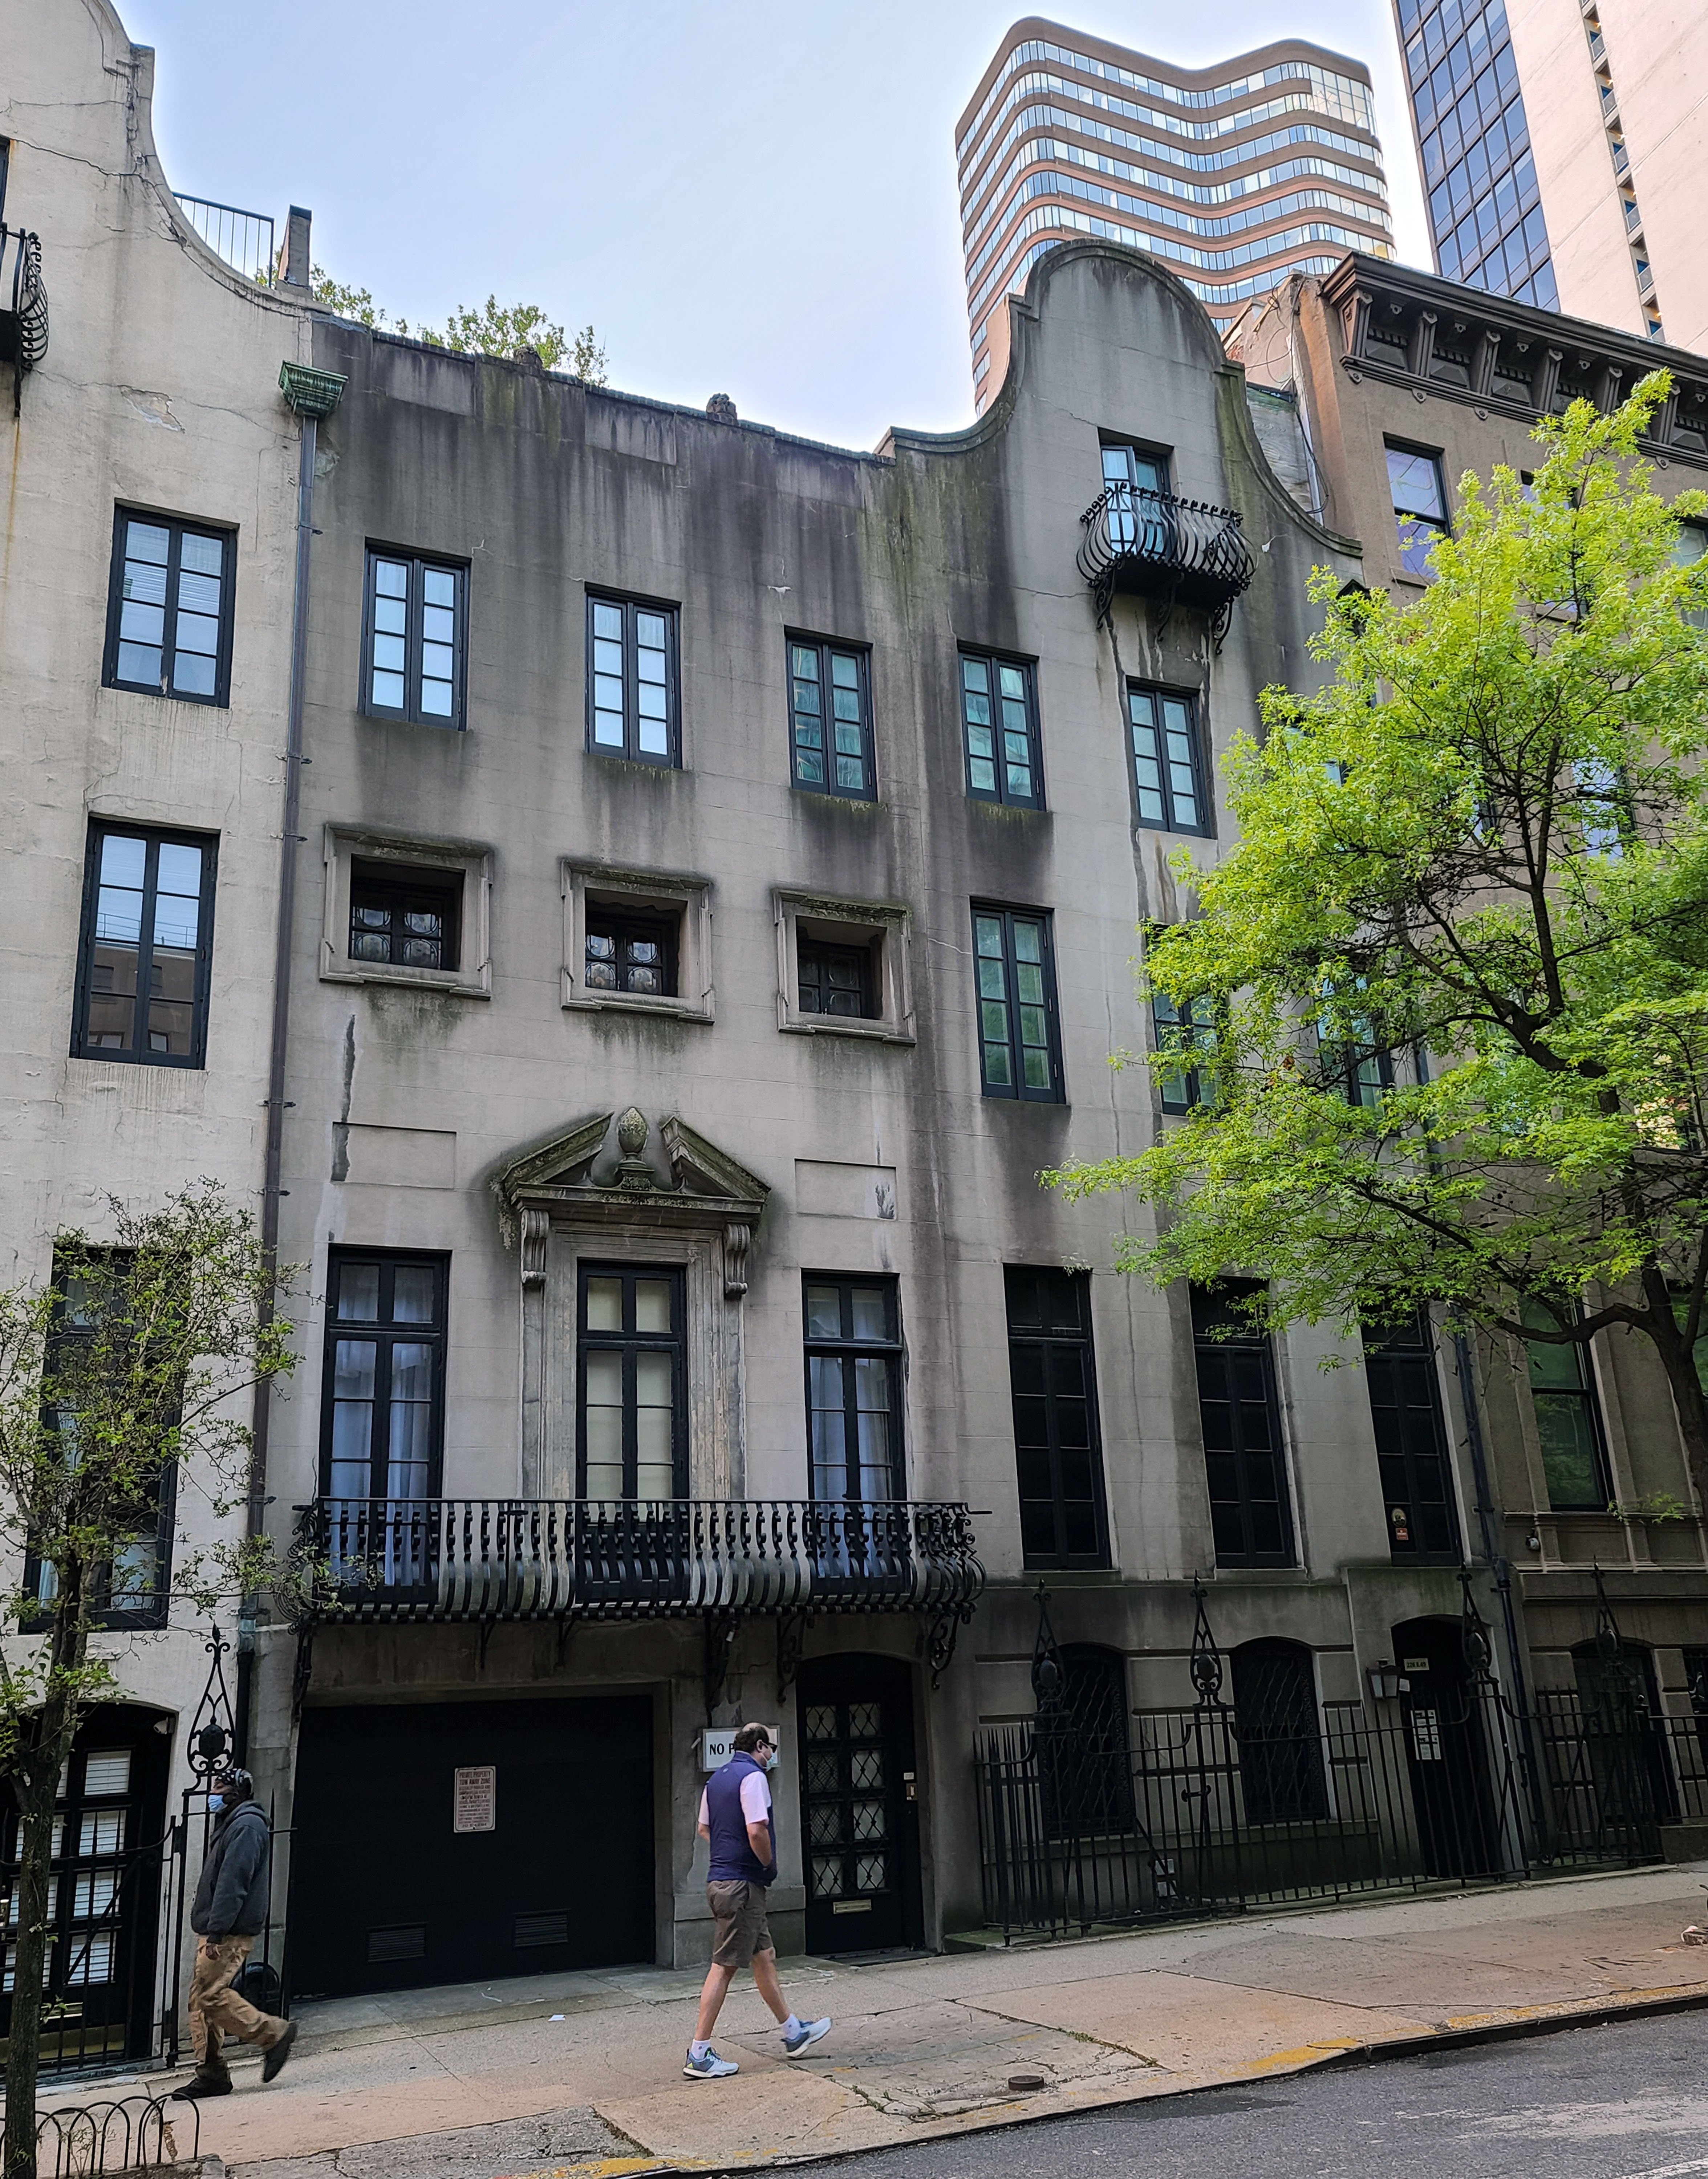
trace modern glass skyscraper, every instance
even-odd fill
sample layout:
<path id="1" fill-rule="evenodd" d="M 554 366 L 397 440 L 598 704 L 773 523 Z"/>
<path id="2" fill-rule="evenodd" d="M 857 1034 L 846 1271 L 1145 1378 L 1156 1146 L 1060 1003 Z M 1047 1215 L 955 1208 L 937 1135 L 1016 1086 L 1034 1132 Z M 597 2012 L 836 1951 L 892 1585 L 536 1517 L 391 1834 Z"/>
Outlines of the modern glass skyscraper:
<path id="1" fill-rule="evenodd" d="M 1447 277 L 1694 350 L 1708 341 L 1708 262 L 1700 246 L 1701 206 L 1708 182 L 1708 8 L 1690 0 L 1395 0 L 1438 270 Z"/>
<path id="2" fill-rule="evenodd" d="M 1446 277 L 1547 308 L 1559 308 L 1559 298 L 1504 0 L 1397 0 L 1436 267 Z"/>
<path id="3" fill-rule="evenodd" d="M 1049 247 L 1079 234 L 1096 234 L 1162 257 L 1222 324 L 1292 271 L 1327 272 L 1348 250 L 1388 255 L 1392 232 L 1368 72 L 1362 63 L 1297 41 L 1280 41 L 1209 69 L 1184 69 L 1038 18 L 1023 19 L 1005 36 L 957 128 L 969 318 L 977 403 L 981 409 L 1002 381 L 1008 330 L 1004 300 Z"/>

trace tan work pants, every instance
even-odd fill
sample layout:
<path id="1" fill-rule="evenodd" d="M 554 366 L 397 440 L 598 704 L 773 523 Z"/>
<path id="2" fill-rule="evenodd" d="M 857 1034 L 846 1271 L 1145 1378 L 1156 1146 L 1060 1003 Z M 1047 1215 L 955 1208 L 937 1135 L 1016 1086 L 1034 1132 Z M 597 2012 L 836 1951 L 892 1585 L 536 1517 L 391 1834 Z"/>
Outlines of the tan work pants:
<path id="1" fill-rule="evenodd" d="M 267 2050 L 278 2042 L 286 2024 L 282 2019 L 263 2013 L 241 1996 L 232 1985 L 245 1963 L 255 1941 L 254 1935 L 233 1935 L 222 1938 L 199 1938 L 188 2002 L 191 2039 L 199 2070 L 216 2074 L 226 2070 L 220 2049 L 225 2034 Z"/>

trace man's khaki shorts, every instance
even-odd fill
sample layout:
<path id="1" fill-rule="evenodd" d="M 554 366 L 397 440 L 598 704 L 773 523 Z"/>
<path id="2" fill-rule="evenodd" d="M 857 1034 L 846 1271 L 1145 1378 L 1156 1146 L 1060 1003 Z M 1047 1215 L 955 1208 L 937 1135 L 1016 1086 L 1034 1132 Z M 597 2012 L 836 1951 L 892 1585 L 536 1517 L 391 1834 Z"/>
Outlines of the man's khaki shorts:
<path id="1" fill-rule="evenodd" d="M 722 1968 L 749 1968 L 755 1953 L 775 1951 L 766 1920 L 766 1889 L 763 1885 L 741 1880 L 709 1881 L 706 1891 L 715 1923 L 715 1940 L 711 1957 L 712 1963 Z"/>

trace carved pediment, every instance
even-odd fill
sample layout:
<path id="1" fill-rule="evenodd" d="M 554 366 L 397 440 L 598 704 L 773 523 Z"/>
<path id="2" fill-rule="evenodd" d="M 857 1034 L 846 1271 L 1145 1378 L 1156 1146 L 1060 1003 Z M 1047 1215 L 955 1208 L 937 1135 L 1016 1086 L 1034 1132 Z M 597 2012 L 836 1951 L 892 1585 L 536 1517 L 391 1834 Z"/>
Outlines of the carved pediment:
<path id="1" fill-rule="evenodd" d="M 770 1192 L 769 1186 L 675 1116 L 655 1123 L 632 1106 L 624 1111 L 596 1115 L 501 1166 L 493 1186 L 509 1212 L 519 1213 L 530 1207 L 567 1216 L 580 1210 L 597 1215 L 632 1210 L 668 1219 L 673 1214 L 700 1222 L 710 1217 L 751 1224 L 758 1220 Z"/>

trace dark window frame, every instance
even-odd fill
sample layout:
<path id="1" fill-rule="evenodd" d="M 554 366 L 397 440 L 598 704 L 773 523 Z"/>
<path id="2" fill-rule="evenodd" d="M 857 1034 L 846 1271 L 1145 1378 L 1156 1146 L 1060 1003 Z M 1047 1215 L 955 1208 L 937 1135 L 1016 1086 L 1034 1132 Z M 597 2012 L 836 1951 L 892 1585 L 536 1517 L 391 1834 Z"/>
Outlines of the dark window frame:
<path id="1" fill-rule="evenodd" d="M 1429 580 L 1427 566 L 1414 566 L 1408 556 L 1420 550 L 1425 557 L 1437 539 L 1453 535 L 1450 506 L 1442 462 L 1442 450 L 1392 438 L 1384 438 L 1384 468 L 1390 485 L 1390 504 L 1394 516 L 1402 574 L 1414 580 Z M 1428 462 L 1432 467 L 1442 514 L 1436 517 L 1400 508 L 1393 497 L 1393 479 L 1386 458 L 1392 453 Z M 1406 524 L 1410 524 L 1426 535 L 1407 536 Z"/>
<path id="2" fill-rule="evenodd" d="M 102 678 L 103 686 L 216 708 L 228 708 L 233 640 L 238 531 L 231 525 L 162 513 L 140 505 L 119 501 L 115 507 Z M 176 585 L 179 574 L 183 541 L 186 535 L 219 541 L 222 552 L 218 645 L 215 661 L 215 689 L 211 694 L 178 689 L 161 682 L 153 683 L 121 678 L 118 670 L 128 524 L 135 519 L 170 531 L 162 645 L 162 672 L 165 678 L 176 648 L 173 640 L 178 608 Z"/>
<path id="3" fill-rule="evenodd" d="M 1365 1369 L 1392 1561 L 1397 1565 L 1458 1565 L 1463 1560 L 1463 1534 L 1432 1328 L 1425 1314 L 1403 1325 L 1364 1334 Z M 1405 1416 L 1420 1413 L 1419 1403 L 1404 1398 L 1407 1367 L 1422 1371 L 1427 1397 L 1430 1448 L 1420 1452 L 1405 1424 Z M 1438 1482 L 1438 1497 L 1423 1487 Z"/>
<path id="4" fill-rule="evenodd" d="M 882 968 L 880 953 L 884 934 L 875 933 L 873 940 L 864 945 L 818 939 L 800 931 L 797 925 L 795 954 L 796 1006 L 801 1015 L 811 1015 L 815 1020 L 874 1020 L 881 1018 L 881 987 Z M 810 958 L 823 972 L 839 962 L 853 962 L 858 966 L 859 1009 L 855 1014 L 809 1002 L 806 971 Z M 827 987 L 820 978 L 818 997 L 824 996 Z"/>
<path id="5" fill-rule="evenodd" d="M 1557 1512 L 1605 1512 L 1614 1495 L 1609 1447 L 1593 1351 L 1590 1342 L 1525 1342 L 1526 1376 L 1537 1432 L 1550 1511 Z M 1543 1424 L 1543 1401 L 1576 1402 L 1579 1412 L 1587 1416 L 1590 1457 L 1595 1471 L 1594 1493 L 1590 1498 L 1557 1502 L 1547 1467 L 1547 1449 Z M 1535 1364 L 1538 1353 L 1570 1358 L 1575 1364 L 1579 1381 L 1577 1386 L 1538 1386 L 1535 1377 Z"/>
<path id="6" fill-rule="evenodd" d="M 1023 1562 L 1026 1569 L 1108 1568 L 1112 1560 L 1098 1398 L 1090 1273 L 1068 1273 L 1046 1266 L 1004 1265 L 1003 1270 L 1011 1404 L 1014 1433 L 1017 1502 L 1020 1513 Z M 1075 1551 L 1068 1544 L 1069 1505 L 1064 1489 L 1064 1457 L 1080 1449 L 1063 1445 L 1059 1402 L 1070 1397 L 1055 1381 L 1054 1358 L 1070 1348 L 1080 1360 L 1091 1496 L 1077 1502 L 1090 1508 L 1094 1538 L 1089 1548 Z M 1027 1506 L 1043 1506 L 1042 1496 L 1024 1496 L 1024 1463 L 1027 1452 L 1041 1452 L 1048 1465 L 1054 1544 L 1046 1550 L 1027 1541 Z M 1047 1282 L 1065 1281 L 1073 1289 L 1077 1329 L 1068 1331 L 1049 1319 Z M 1040 1400 L 1046 1429 L 1042 1446 L 1022 1446 L 1022 1398 Z M 1023 1392 L 1016 1386 L 1016 1351 L 1038 1350 L 1040 1391 Z M 1037 1327 L 1016 1319 L 1017 1294 L 1025 1281 L 1035 1282 Z"/>
<path id="7" fill-rule="evenodd" d="M 607 905 L 595 897 L 585 901 L 581 980 L 583 991 L 608 997 L 678 998 L 682 947 L 682 915 Z M 657 943 L 662 947 L 661 990 L 651 993 L 639 991 L 621 983 L 621 946 L 639 939 Z M 620 980 L 608 985 L 593 984 L 590 974 L 594 963 L 590 947 L 594 937 L 612 937 L 620 950 L 612 964 Z"/>
<path id="8" fill-rule="evenodd" d="M 1151 995 L 1152 1034 L 1158 1054 L 1207 1052 L 1213 1056 L 1223 1016 L 1216 1002 L 1202 996 L 1187 1001 L 1185 1013 L 1165 993 L 1154 991 Z M 1195 1110 L 1214 1110 L 1218 1104 L 1214 1069 L 1195 1060 L 1156 1070 L 1161 1108 L 1163 1113 L 1183 1117 Z"/>
<path id="9" fill-rule="evenodd" d="M 464 731 L 466 727 L 466 677 L 470 568 L 468 562 L 369 541 L 365 549 L 359 711 L 365 716 L 395 722 L 427 726 L 447 731 Z M 405 701 L 402 706 L 386 705 L 375 700 L 373 683 L 377 591 L 376 570 L 380 562 L 406 563 L 409 570 L 405 634 Z M 426 574 L 448 574 L 453 579 L 453 667 L 451 715 L 424 711 L 421 706 Z"/>
<path id="10" fill-rule="evenodd" d="M 1215 810 L 1205 751 L 1199 694 L 1191 690 L 1129 677 L 1126 682 L 1127 752 L 1129 786 L 1133 794 L 1135 822 L 1143 828 L 1204 838 L 1215 837 Z M 1200 813 L 1196 821 L 1186 822 L 1181 815 L 1167 749 L 1168 724 L 1162 707 L 1168 703 L 1182 704 L 1187 711 L 1188 761 L 1191 777 L 1191 792 Z M 1147 724 L 1134 717 L 1134 697 L 1152 699 L 1156 716 Z M 1142 759 L 1135 743 L 1141 731 L 1154 736 L 1156 753 L 1154 760 Z M 1139 777 L 1141 760 L 1156 763 L 1158 781 L 1153 788 Z M 1145 812 L 1144 796 L 1153 793 L 1162 801 L 1162 815 L 1155 817 Z"/>
<path id="11" fill-rule="evenodd" d="M 333 1245 L 329 1250 L 322 1358 L 321 1407 L 319 1440 L 319 1487 L 321 1496 L 338 1497 L 332 1488 L 333 1430 L 337 1395 L 336 1350 L 339 1340 L 373 1341 L 376 1347 L 372 1420 L 369 1452 L 369 1493 L 365 1500 L 338 1499 L 343 1504 L 385 1502 L 387 1494 L 371 1489 L 380 1468 L 389 1466 L 392 1352 L 399 1344 L 432 1347 L 427 1468 L 429 1487 L 420 1498 L 389 1501 L 404 1504 L 430 1503 L 442 1496 L 448 1367 L 450 1255 L 442 1252 Z M 398 1323 L 387 1305 L 398 1268 L 426 1268 L 434 1275 L 437 1314 L 430 1323 Z M 381 1313 L 373 1318 L 341 1318 L 338 1312 L 344 1271 L 367 1264 L 379 1266 Z"/>
<path id="12" fill-rule="evenodd" d="M 1236 1336 L 1225 1339 L 1207 1336 L 1210 1321 L 1217 1315 L 1213 1296 L 1220 1291 L 1245 1298 L 1256 1290 L 1249 1282 L 1227 1281 L 1215 1289 L 1191 1288 L 1195 1353 L 1201 1424 L 1208 1397 L 1225 1402 L 1230 1413 L 1232 1446 L 1211 1448 L 1205 1430 L 1206 1481 L 1214 1525 L 1216 1505 L 1233 1507 L 1245 1540 L 1241 1547 L 1224 1549 L 1219 1539 L 1213 1543 L 1217 1567 L 1277 1568 L 1299 1564 L 1292 1486 L 1271 1339 L 1266 1333 L 1248 1331 L 1242 1325 Z M 1233 1374 L 1239 1362 L 1255 1363 L 1260 1374 L 1270 1443 L 1267 1448 L 1247 1447 L 1238 1416 L 1242 1402 Z M 1272 1458 L 1277 1489 L 1273 1501 L 1255 1500 L 1251 1491 L 1250 1459 L 1254 1457 Z M 1277 1547 L 1253 1547 L 1253 1507 L 1273 1502 L 1277 1510 Z M 1218 1500 L 1211 1483 L 1212 1461 L 1225 1457 L 1233 1461 L 1236 1492 Z M 1206 1389 L 1206 1370 L 1219 1369 L 1222 1371 L 1221 1389 L 1212 1396 Z"/>
<path id="13" fill-rule="evenodd" d="M 102 1062 L 204 1069 L 210 1009 L 211 958 L 217 870 L 218 837 L 94 817 L 89 822 L 74 998 L 70 1055 Z M 102 843 L 109 837 L 141 839 L 146 846 L 143 906 L 136 947 L 137 971 L 132 1034 L 146 1040 L 153 948 L 153 904 L 157 897 L 158 850 L 163 844 L 197 848 L 203 855 L 191 1011 L 191 1049 L 180 1055 L 144 1049 L 117 1050 L 90 1044 L 89 1014 L 94 991 L 95 952 L 96 948 Z"/>
<path id="14" fill-rule="evenodd" d="M 646 596 L 589 587 L 585 593 L 585 744 L 588 753 L 618 761 L 636 763 L 665 770 L 683 768 L 679 604 Z M 619 609 L 623 616 L 623 745 L 596 741 L 595 612 L 601 606 Z M 666 623 L 665 668 L 667 751 L 644 751 L 639 745 L 637 613 L 662 615 Z"/>
<path id="15" fill-rule="evenodd" d="M 957 693 L 967 798 L 1002 806 L 1044 810 L 1048 807 L 1042 758 L 1041 719 L 1035 659 L 963 643 L 957 647 Z M 1034 786 L 1031 794 L 1021 795 L 1009 791 L 1007 758 L 1002 750 L 1002 727 L 998 710 L 1002 700 L 995 680 L 1004 667 L 1023 675 L 1030 768 Z M 989 667 L 993 685 L 988 695 L 993 714 L 988 727 L 993 739 L 991 759 L 975 758 L 970 737 L 975 725 L 967 716 L 968 691 L 964 668 L 967 661 L 979 661 Z M 995 786 L 990 789 L 974 783 L 974 761 L 990 761 L 994 767 Z"/>
<path id="16" fill-rule="evenodd" d="M 1229 1653 L 1228 1666 L 1245 1820 L 1249 1825 L 1324 1821 L 1331 1814 L 1323 1750 L 1326 1731 L 1317 1688 L 1314 1654 L 1309 1644 L 1286 1638 L 1270 1636 L 1244 1642 Z"/>
<path id="17" fill-rule="evenodd" d="M 1054 963 L 1052 911 L 975 900 L 972 904 L 975 1024 L 983 1095 L 1014 1101 L 1065 1105 L 1067 1101 L 1059 1019 L 1059 996 Z M 1051 1084 L 1044 1089 L 1025 1084 L 1019 1009 L 1023 1002 L 1016 996 L 1019 966 L 1041 965 Z M 1000 1000 L 988 998 L 982 988 L 978 924 L 981 916 L 1001 919 L 1007 994 Z M 1008 1046 L 1011 1079 L 1008 1084 L 992 1082 L 988 1073 L 986 1047 L 998 1040 L 985 1035 L 986 1004 L 1002 1004 L 1008 1016 Z M 1016 958 L 1015 919 L 1038 924 L 1043 933 L 1041 964 L 1020 964 Z"/>
<path id="18" fill-rule="evenodd" d="M 801 1290 L 808 1495 L 817 1504 L 905 1503 L 907 1499 L 906 1436 L 903 1407 L 905 1348 L 901 1332 L 898 1280 L 894 1274 L 802 1271 Z M 888 1496 L 878 1500 L 849 1494 L 825 1497 L 818 1489 L 818 1464 L 814 1457 L 812 1365 L 815 1358 L 848 1362 L 877 1359 L 887 1364 L 889 1402 Z M 852 1294 L 855 1287 L 882 1290 L 887 1336 L 881 1340 L 854 1333 Z M 833 1287 L 838 1293 L 841 1335 L 835 1338 L 810 1331 L 809 1288 Z M 850 1367 L 843 1372 L 843 1475 L 848 1478 L 848 1446 L 858 1446 L 858 1372 Z"/>
<path id="19" fill-rule="evenodd" d="M 641 1353 L 668 1353 L 672 1357 L 672 1438 L 673 1499 L 684 1501 L 689 1494 L 686 1307 L 689 1280 L 683 1265 L 583 1258 L 576 1265 L 575 1331 L 575 1445 L 577 1499 L 587 1501 L 587 1415 L 585 1356 L 590 1352 L 616 1352 L 623 1355 L 623 1503 L 654 1502 L 638 1500 L 638 1412 L 636 1357 Z M 636 1280 L 668 1282 L 672 1288 L 672 1332 L 645 1333 L 633 1328 L 636 1314 L 634 1288 Z M 594 1277 L 621 1280 L 624 1328 L 619 1331 L 590 1330 L 587 1325 L 588 1281 Z"/>
<path id="20" fill-rule="evenodd" d="M 465 872 L 435 865 L 414 865 L 374 861 L 353 855 L 349 872 L 349 923 L 347 936 L 348 959 L 360 966 L 424 968 L 433 973 L 457 973 L 460 966 L 464 921 Z M 355 919 L 362 894 L 388 897 L 395 912 L 413 903 L 418 913 L 435 898 L 449 905 L 443 911 L 444 925 L 439 941 L 442 958 L 437 964 L 410 963 L 389 956 L 383 963 L 355 951 L 357 937 L 378 936 L 377 932 L 358 933 Z M 387 935 L 393 946 L 407 941 L 409 934 L 392 930 Z"/>
<path id="21" fill-rule="evenodd" d="M 170 1583 L 174 1546 L 177 1463 L 164 1463 L 159 1475 L 153 1528 L 138 1529 L 133 1540 L 139 1547 L 152 1544 L 152 1567 L 146 1600 L 132 1605 L 113 1602 L 111 1564 L 91 1572 L 98 1601 L 91 1613 L 91 1626 L 104 1631 L 157 1630 L 168 1625 L 171 1603 Z M 43 1576 L 49 1570 L 31 1546 L 26 1545 L 22 1589 L 25 1597 L 35 1600 L 20 1611 L 19 1632 L 26 1633 L 45 1628 L 52 1610 L 52 1594 L 42 1595 Z M 49 1358 L 63 1345 L 95 1335 L 69 1324 L 62 1264 L 56 1264 L 51 1319 L 47 1342 Z M 108 1262 L 122 1261 L 121 1251 L 108 1252 Z"/>
<path id="22" fill-rule="evenodd" d="M 785 658 L 792 785 L 799 790 L 844 800 L 877 801 L 870 646 L 797 631 L 785 631 Z M 829 711 L 821 710 L 819 717 L 822 742 L 818 753 L 826 771 L 825 779 L 816 781 L 801 777 L 800 726 L 795 704 L 795 650 L 810 650 L 816 653 L 821 699 L 833 689 L 832 660 L 835 655 L 853 659 L 856 667 L 859 705 L 860 762 L 865 783 L 857 788 L 842 785 L 831 777 L 839 753 L 833 747 L 835 722 Z"/>

